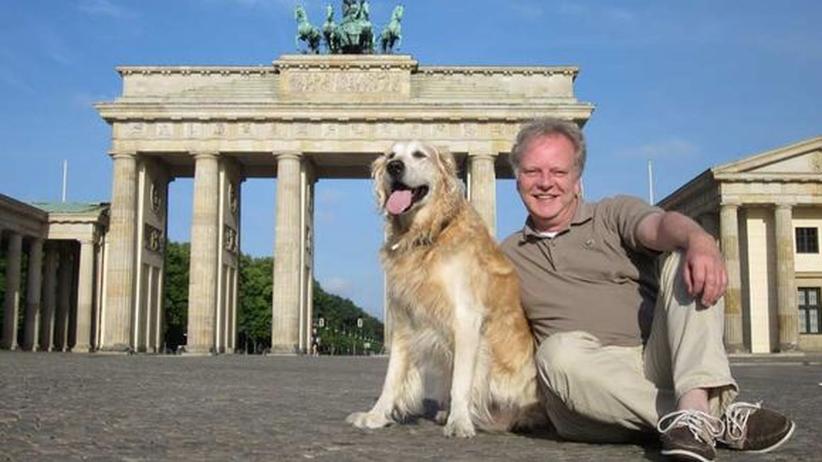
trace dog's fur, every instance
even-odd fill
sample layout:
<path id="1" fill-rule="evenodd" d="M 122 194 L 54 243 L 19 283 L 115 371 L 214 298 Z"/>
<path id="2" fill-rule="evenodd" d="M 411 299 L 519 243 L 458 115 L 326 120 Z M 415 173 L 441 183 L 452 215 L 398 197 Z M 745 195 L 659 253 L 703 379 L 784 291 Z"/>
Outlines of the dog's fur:
<path id="1" fill-rule="evenodd" d="M 440 379 L 432 397 L 440 403 L 441 411 L 436 415 L 447 436 L 472 437 L 476 428 L 488 431 L 502 431 L 527 428 L 544 423 L 547 419 L 538 401 L 534 358 L 534 341 L 519 301 L 519 288 L 515 270 L 501 252 L 481 218 L 465 199 L 452 156 L 423 143 L 414 141 L 395 144 L 391 150 L 373 163 L 372 169 L 378 205 L 387 211 L 390 196 L 397 188 L 414 190 L 414 202 L 403 212 L 387 213 L 387 240 L 380 254 L 387 276 L 392 325 L 390 358 L 382 393 L 371 411 L 350 414 L 347 421 L 361 428 L 378 428 L 423 412 L 425 373 L 432 373 Z"/>

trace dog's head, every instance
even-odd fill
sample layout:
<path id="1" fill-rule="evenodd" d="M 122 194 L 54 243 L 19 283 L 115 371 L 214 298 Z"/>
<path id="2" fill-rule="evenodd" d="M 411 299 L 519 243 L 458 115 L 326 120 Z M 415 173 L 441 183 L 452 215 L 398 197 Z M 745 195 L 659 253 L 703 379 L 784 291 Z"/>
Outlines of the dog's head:
<path id="1" fill-rule="evenodd" d="M 379 207 L 390 217 L 403 218 L 415 216 L 432 202 L 440 202 L 451 196 L 459 193 L 459 181 L 456 176 L 456 168 L 453 156 L 449 153 L 439 151 L 432 146 L 418 141 L 396 142 L 390 150 L 372 163 L 372 176 L 375 181 L 375 191 Z"/>

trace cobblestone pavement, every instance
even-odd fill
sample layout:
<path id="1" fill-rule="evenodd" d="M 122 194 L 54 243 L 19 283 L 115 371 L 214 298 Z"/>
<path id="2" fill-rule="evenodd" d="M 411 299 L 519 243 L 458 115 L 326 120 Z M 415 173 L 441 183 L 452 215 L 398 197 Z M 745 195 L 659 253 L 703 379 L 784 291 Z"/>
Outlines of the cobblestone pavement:
<path id="1" fill-rule="evenodd" d="M 471 440 L 446 439 L 438 426 L 428 420 L 372 431 L 356 430 L 343 421 L 348 413 L 367 409 L 377 397 L 387 362 L 384 358 L 314 358 L 230 356 L 209 357 L 85 355 L 1 352 L 0 357 L 0 460 L 129 460 L 259 460 L 282 461 L 311 460 L 338 461 L 588 461 L 660 460 L 656 443 L 616 445 L 591 445 L 561 442 L 549 435 L 480 434 Z M 734 358 L 734 372 L 743 389 L 742 398 L 759 399 L 793 416 L 799 426 L 792 441 L 775 453 L 757 456 L 722 450 L 717 459 L 727 461 L 772 460 L 822 460 L 822 357 Z"/>

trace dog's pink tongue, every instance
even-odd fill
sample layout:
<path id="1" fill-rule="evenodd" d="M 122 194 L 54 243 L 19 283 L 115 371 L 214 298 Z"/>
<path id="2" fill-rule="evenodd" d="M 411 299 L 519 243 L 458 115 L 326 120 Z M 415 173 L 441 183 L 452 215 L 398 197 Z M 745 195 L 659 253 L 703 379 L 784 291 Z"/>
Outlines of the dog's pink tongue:
<path id="1" fill-rule="evenodd" d="M 389 213 L 393 215 L 398 215 L 402 213 L 411 205 L 412 199 L 412 191 L 408 190 L 397 190 L 392 192 L 386 204 L 386 208 Z"/>

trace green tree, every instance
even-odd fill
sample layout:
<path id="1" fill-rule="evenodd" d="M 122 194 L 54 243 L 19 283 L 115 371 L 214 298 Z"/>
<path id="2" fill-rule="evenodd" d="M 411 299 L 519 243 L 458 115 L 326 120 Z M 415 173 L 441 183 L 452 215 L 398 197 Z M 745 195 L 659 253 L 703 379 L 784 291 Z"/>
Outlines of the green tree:
<path id="1" fill-rule="evenodd" d="M 273 269 L 273 258 L 269 257 L 257 258 L 242 254 L 240 260 L 238 300 L 239 305 L 237 325 L 238 344 L 248 353 L 260 353 L 271 346 L 271 332 Z"/>
<path id="2" fill-rule="evenodd" d="M 165 276 L 164 302 L 165 316 L 165 342 L 167 347 L 175 351 L 178 346 L 186 343 L 188 300 L 190 249 L 189 243 L 181 243 L 169 242 L 166 247 Z"/>
<path id="3" fill-rule="evenodd" d="M 380 321 L 366 313 L 350 300 L 324 291 L 316 280 L 313 289 L 314 316 L 313 320 L 320 342 L 318 346 L 321 352 L 328 354 L 362 354 L 368 352 L 381 352 L 383 345 L 383 326 Z M 238 346 L 248 353 L 262 353 L 271 347 L 271 332 L 273 269 L 274 260 L 270 257 L 256 257 L 240 254 L 237 326 Z M 165 307 L 166 346 L 174 351 L 178 346 L 186 343 L 190 249 L 190 244 L 169 242 L 166 248 L 166 269 L 164 301 Z M 323 327 L 319 326 L 319 318 L 323 318 Z M 357 326 L 361 318 L 363 327 Z"/>
<path id="4" fill-rule="evenodd" d="M 350 300 L 327 292 L 315 280 L 313 293 L 314 313 L 313 323 L 316 329 L 316 335 L 319 339 L 319 352 L 325 354 L 359 354 L 381 352 L 384 344 L 383 333 L 383 323 L 367 313 Z M 320 317 L 323 321 L 320 327 Z"/>

